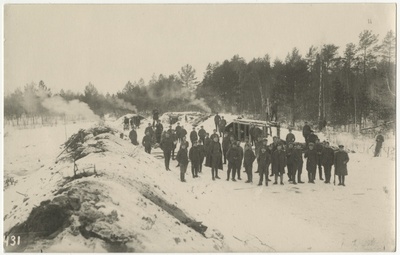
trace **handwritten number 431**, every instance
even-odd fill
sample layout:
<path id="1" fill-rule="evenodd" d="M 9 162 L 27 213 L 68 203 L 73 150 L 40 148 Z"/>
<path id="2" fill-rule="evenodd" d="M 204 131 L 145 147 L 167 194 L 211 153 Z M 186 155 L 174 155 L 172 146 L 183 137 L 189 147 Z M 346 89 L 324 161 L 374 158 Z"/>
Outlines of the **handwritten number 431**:
<path id="1" fill-rule="evenodd" d="M 4 237 L 4 244 L 6 247 L 10 245 L 11 246 L 20 245 L 20 238 L 21 240 L 20 236 L 16 236 L 12 235 L 13 236 L 8 236 Z"/>

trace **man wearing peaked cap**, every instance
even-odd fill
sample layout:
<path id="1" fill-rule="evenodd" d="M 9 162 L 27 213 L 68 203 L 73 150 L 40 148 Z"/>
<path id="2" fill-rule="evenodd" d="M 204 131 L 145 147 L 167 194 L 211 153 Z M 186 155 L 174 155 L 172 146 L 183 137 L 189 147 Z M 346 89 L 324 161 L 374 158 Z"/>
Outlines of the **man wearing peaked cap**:
<path id="1" fill-rule="evenodd" d="M 339 185 L 345 186 L 345 177 L 348 173 L 347 168 L 347 164 L 349 161 L 349 157 L 347 152 L 345 150 L 344 152 L 344 147 L 343 145 L 339 145 L 339 151 L 336 152 L 334 156 L 334 163 L 335 171 L 335 175 L 338 175 L 339 179 Z"/>

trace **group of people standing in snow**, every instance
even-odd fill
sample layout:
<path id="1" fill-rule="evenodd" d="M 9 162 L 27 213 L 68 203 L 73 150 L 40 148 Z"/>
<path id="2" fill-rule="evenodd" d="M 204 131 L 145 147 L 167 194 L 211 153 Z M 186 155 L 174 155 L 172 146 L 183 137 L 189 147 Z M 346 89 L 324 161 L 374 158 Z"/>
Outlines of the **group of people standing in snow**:
<path id="1" fill-rule="evenodd" d="M 241 145 L 232 129 L 226 130 L 226 120 L 217 113 L 214 118 L 215 128 L 211 136 L 202 126 L 197 131 L 195 126 L 189 134 L 190 144 L 186 139 L 188 133 L 184 127 L 178 122 L 174 130 L 171 125 L 166 131 L 159 119 L 154 119 L 153 125 L 149 123 L 145 130 L 145 135 L 142 140 L 145 151 L 150 154 L 154 144 L 158 145 L 163 152 L 166 171 L 170 171 L 170 161 L 176 159 L 180 168 L 180 178 L 182 182 L 186 181 L 185 176 L 189 162 L 191 162 L 192 178 L 198 178 L 204 165 L 211 168 L 211 174 L 212 180 L 220 179 L 219 170 L 223 170 L 223 165 L 227 163 L 227 181 L 234 181 L 241 180 L 241 168 L 243 167 L 247 177 L 246 183 L 253 183 L 253 164 L 257 160 L 257 168 L 255 172 L 259 174 L 258 185 L 267 185 L 271 181 L 268 177 L 274 177 L 274 184 L 284 184 L 283 177 L 287 170 L 288 181 L 293 184 L 304 183 L 301 179 L 304 160 L 308 176 L 308 183 L 315 183 L 317 167 L 320 181 L 325 175 L 325 183 L 330 183 L 332 166 L 336 169 L 334 174 L 339 176 L 339 185 L 345 185 L 345 177 L 347 173 L 347 163 L 349 159 L 343 145 L 339 145 L 339 149 L 336 153 L 327 141 L 321 142 L 306 121 L 303 130 L 303 136 L 305 140 L 305 146 L 297 141 L 290 127 L 285 140 L 273 136 L 273 142 L 268 145 L 268 139 L 263 135 L 263 131 L 258 127 L 251 125 L 249 131 L 249 136 L 244 139 L 244 148 Z M 129 136 L 133 144 L 138 145 L 136 131 L 133 126 Z M 175 159 L 175 152 L 179 142 L 179 148 Z"/>

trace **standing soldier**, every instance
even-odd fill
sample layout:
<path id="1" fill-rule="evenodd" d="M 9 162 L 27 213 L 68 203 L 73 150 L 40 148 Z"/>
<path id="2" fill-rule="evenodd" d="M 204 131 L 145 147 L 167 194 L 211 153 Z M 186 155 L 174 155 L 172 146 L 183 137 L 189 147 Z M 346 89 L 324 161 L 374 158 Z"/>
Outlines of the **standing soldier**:
<path id="1" fill-rule="evenodd" d="M 204 160 L 205 156 L 206 158 L 207 153 L 206 149 L 202 141 L 203 140 L 199 140 L 197 146 L 200 152 L 200 158 L 199 169 L 199 173 L 203 172 L 202 171 L 202 167 Z"/>
<path id="2" fill-rule="evenodd" d="M 260 177 L 259 183 L 258 186 L 261 186 L 263 181 L 264 175 L 265 177 L 265 182 L 267 187 L 268 185 L 268 180 L 269 182 L 268 175 L 268 170 L 271 160 L 271 154 L 267 152 L 267 148 L 264 146 L 261 147 L 260 152 L 257 159 L 258 164 L 258 168 L 257 172 L 259 173 Z"/>
<path id="3" fill-rule="evenodd" d="M 284 168 L 285 168 L 287 162 L 286 159 L 286 155 L 285 151 L 282 150 L 282 144 L 279 143 L 277 146 L 277 150 L 272 153 L 272 171 L 275 176 L 275 182 L 272 184 L 277 184 L 278 176 L 280 177 L 280 184 L 283 185 L 284 185 L 283 180 L 283 175 L 285 172 Z"/>
<path id="4" fill-rule="evenodd" d="M 134 128 L 134 117 L 131 117 L 129 121 L 131 128 Z"/>
<path id="5" fill-rule="evenodd" d="M 192 145 L 193 148 L 195 142 L 197 142 L 198 138 L 197 132 L 196 131 L 194 126 L 193 129 L 190 134 L 190 138 Z"/>
<path id="6" fill-rule="evenodd" d="M 236 145 L 236 141 L 231 144 L 231 148 L 228 150 L 227 155 L 228 163 L 227 180 L 229 182 L 231 170 L 232 172 L 232 181 L 236 182 L 235 175 L 236 177 L 237 168 L 240 158 L 240 153 Z"/>
<path id="7" fill-rule="evenodd" d="M 186 129 L 182 126 L 180 130 L 180 137 L 181 143 L 184 136 L 185 138 L 187 134 L 187 133 Z M 188 149 L 188 146 L 187 147 Z"/>
<path id="8" fill-rule="evenodd" d="M 308 173 L 308 179 L 309 179 L 308 183 L 314 183 L 317 165 L 318 157 L 316 150 L 314 149 L 314 145 L 313 143 L 309 143 L 308 145 L 308 149 L 305 153 L 303 158 L 307 158 L 306 169 Z"/>
<path id="9" fill-rule="evenodd" d="M 251 142 L 252 147 L 254 145 L 255 145 L 256 140 L 255 137 L 255 128 L 254 124 L 252 124 L 250 125 L 249 134 Z"/>
<path id="10" fill-rule="evenodd" d="M 380 156 L 380 153 L 384 139 L 383 135 L 379 132 L 379 133 L 376 137 L 376 143 L 374 157 L 376 157 Z"/>
<path id="11" fill-rule="evenodd" d="M 345 186 L 345 176 L 348 175 L 347 164 L 349 161 L 349 157 L 347 152 L 345 150 L 344 152 L 344 147 L 343 145 L 339 145 L 339 151 L 336 152 L 334 156 L 334 162 L 335 170 L 335 174 L 338 175 L 339 181 L 339 185 Z"/>
<path id="12" fill-rule="evenodd" d="M 332 148 L 330 147 L 329 142 L 325 141 L 325 146 L 322 151 L 321 156 L 321 162 L 324 168 L 325 179 L 326 179 L 324 183 L 330 183 L 331 173 L 331 169 L 334 162 L 334 152 Z"/>
<path id="13" fill-rule="evenodd" d="M 209 149 L 209 153 L 206 160 L 206 166 L 211 167 L 212 173 L 212 180 L 219 179 L 221 178 L 218 175 L 218 169 L 222 169 L 222 152 L 221 145 L 218 140 L 218 137 L 214 137 L 214 139 L 211 143 Z"/>
<path id="14" fill-rule="evenodd" d="M 187 169 L 188 163 L 188 156 L 187 149 L 185 144 L 183 144 L 177 154 L 177 156 L 176 158 L 180 166 L 180 178 L 181 182 L 186 182 L 185 178 L 185 174 Z"/>
<path id="15" fill-rule="evenodd" d="M 219 115 L 218 114 L 217 112 L 214 118 L 215 126 L 216 131 L 218 128 L 218 126 L 221 119 Z"/>
<path id="16" fill-rule="evenodd" d="M 173 149 L 173 141 L 171 137 L 170 138 L 169 133 L 166 133 L 165 138 L 161 143 L 160 146 L 164 153 L 165 165 L 165 167 L 167 171 L 171 171 L 169 168 L 170 161 L 172 149 Z"/>
<path id="17" fill-rule="evenodd" d="M 319 142 L 321 141 L 317 138 L 316 141 L 315 148 L 317 152 L 318 157 L 318 161 L 317 161 L 319 177 L 320 180 L 324 180 L 322 176 L 322 151 L 324 148 L 323 144 Z M 325 177 L 326 179 L 326 176 Z"/>
<path id="18" fill-rule="evenodd" d="M 237 172 L 238 180 L 242 180 L 240 176 L 241 173 L 240 172 L 244 156 L 244 151 L 240 144 L 240 141 L 237 141 L 237 147 L 239 151 L 240 158 L 239 159 L 239 164 L 237 166 Z"/>
<path id="19" fill-rule="evenodd" d="M 275 117 L 275 122 L 276 122 L 278 118 L 277 119 L 278 105 L 277 100 L 274 100 L 271 106 L 271 116 L 270 121 L 273 121 L 273 117 Z"/>
<path id="20" fill-rule="evenodd" d="M 161 136 L 163 131 L 163 126 L 160 121 L 161 120 L 158 120 L 156 125 L 156 129 L 155 133 L 156 137 L 156 142 L 160 144 L 161 140 Z"/>
<path id="21" fill-rule="evenodd" d="M 153 141 L 154 135 L 154 130 L 151 124 L 152 123 L 148 123 L 148 128 L 147 126 L 145 130 L 145 134 L 148 133 L 149 133 L 150 136 Z"/>
<path id="22" fill-rule="evenodd" d="M 289 128 L 289 132 L 286 137 L 286 142 L 287 144 L 292 143 L 296 142 L 295 141 L 295 137 L 293 133 L 292 132 L 292 128 Z"/>
<path id="23" fill-rule="evenodd" d="M 125 116 L 124 119 L 124 128 L 122 129 L 127 130 L 129 129 L 129 121 L 128 117 Z"/>
<path id="24" fill-rule="evenodd" d="M 225 131 L 226 123 L 227 125 L 225 118 L 224 120 L 224 116 L 222 116 L 220 121 L 219 124 L 219 132 L 221 137 L 224 135 Z"/>
<path id="25" fill-rule="evenodd" d="M 205 141 L 206 131 L 205 131 L 203 126 L 201 126 L 200 130 L 198 131 L 198 135 L 199 139 L 202 141 L 203 145 Z"/>
<path id="26" fill-rule="evenodd" d="M 256 157 L 249 143 L 245 143 L 244 159 L 243 165 L 244 167 L 247 175 L 247 179 L 246 183 L 252 183 L 252 171 L 253 163 Z"/>
<path id="27" fill-rule="evenodd" d="M 219 134 L 218 136 L 217 131 L 215 128 L 213 131 L 213 134 L 210 136 L 211 140 L 214 140 L 214 137 L 217 137 L 219 141 Z"/>
<path id="28" fill-rule="evenodd" d="M 223 164 L 226 164 L 226 156 L 228 149 L 229 151 L 230 143 L 230 139 L 227 133 L 225 133 L 222 141 L 223 157 Z"/>
<path id="29" fill-rule="evenodd" d="M 289 178 L 288 182 L 293 182 L 293 184 L 296 184 L 296 181 L 293 175 L 294 169 L 294 162 L 295 164 L 294 157 L 294 148 L 293 143 L 289 143 L 288 145 L 288 149 L 286 150 L 287 162 L 288 178 Z"/>
<path id="30" fill-rule="evenodd" d="M 318 137 L 314 132 L 315 131 L 311 130 L 309 135 L 308 137 L 308 141 L 309 143 L 313 143 L 315 145 L 317 141 Z"/>
<path id="31" fill-rule="evenodd" d="M 167 131 L 170 135 L 171 137 L 174 130 L 172 129 L 172 125 L 169 125 L 169 129 Z"/>
<path id="32" fill-rule="evenodd" d="M 158 109 L 154 109 L 153 112 L 153 128 L 155 124 L 157 121 L 158 123 L 159 117 L 159 113 Z"/>
<path id="33" fill-rule="evenodd" d="M 146 132 L 146 135 L 143 137 L 142 142 L 143 147 L 144 145 L 145 151 L 146 153 L 150 154 L 151 152 L 152 141 L 152 137 L 151 137 L 149 132 Z"/>
<path id="34" fill-rule="evenodd" d="M 134 127 L 133 127 L 129 134 L 129 139 L 130 137 L 131 142 L 133 145 L 137 145 L 139 144 L 137 140 L 137 133 Z"/>
<path id="35" fill-rule="evenodd" d="M 296 174 L 297 171 L 297 183 L 301 184 L 305 182 L 301 181 L 301 177 L 303 164 L 303 160 L 301 144 L 299 143 L 297 143 L 296 148 L 293 152 L 293 166 L 294 164 L 293 172 L 292 176 L 293 184 L 295 184 Z"/>
<path id="36" fill-rule="evenodd" d="M 197 145 L 197 141 L 194 141 L 192 146 L 190 150 L 189 151 L 189 158 L 191 162 L 191 166 L 192 174 L 193 178 L 197 178 L 198 176 L 200 160 L 200 156 L 201 157 L 199 149 Z"/>
<path id="37" fill-rule="evenodd" d="M 171 155 L 173 160 L 175 160 L 175 152 L 178 140 L 178 138 L 176 134 L 176 131 L 174 130 L 173 129 L 171 137 L 173 141 L 173 144 L 172 155 Z"/>
<path id="38" fill-rule="evenodd" d="M 304 137 L 307 147 L 308 145 L 308 137 L 311 133 L 311 127 L 309 126 L 307 121 L 306 121 L 304 126 L 303 127 L 303 132 L 302 130 L 303 136 Z"/>
<path id="39" fill-rule="evenodd" d="M 181 141 L 181 137 L 182 137 L 181 135 L 182 127 L 181 127 L 179 122 L 178 121 L 176 128 L 175 127 L 176 134 L 178 138 L 179 144 Z"/>

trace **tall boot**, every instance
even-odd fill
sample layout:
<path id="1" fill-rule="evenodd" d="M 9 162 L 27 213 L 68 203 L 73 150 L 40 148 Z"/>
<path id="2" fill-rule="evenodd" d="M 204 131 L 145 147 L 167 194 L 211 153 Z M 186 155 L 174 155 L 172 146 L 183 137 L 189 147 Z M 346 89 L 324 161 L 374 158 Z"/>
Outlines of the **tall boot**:
<path id="1" fill-rule="evenodd" d="M 298 173 L 298 183 L 301 184 L 305 182 L 301 181 L 301 175 L 302 174 Z"/>
<path id="2" fill-rule="evenodd" d="M 276 185 L 277 184 L 278 176 L 276 173 L 275 178 L 275 182 L 272 184 Z"/>
<path id="3" fill-rule="evenodd" d="M 342 179 L 342 186 L 345 186 L 345 182 L 344 184 L 345 180 L 345 176 L 343 174 Z"/>
<path id="4" fill-rule="evenodd" d="M 212 179 L 214 182 L 215 178 L 214 172 L 215 172 L 213 168 L 211 169 L 212 173 Z"/>
<path id="5" fill-rule="evenodd" d="M 284 185 L 283 180 L 283 174 L 280 174 L 280 184 L 283 185 Z"/>
<path id="6" fill-rule="evenodd" d="M 312 181 L 312 173 L 308 172 L 308 183 L 311 183 Z"/>

